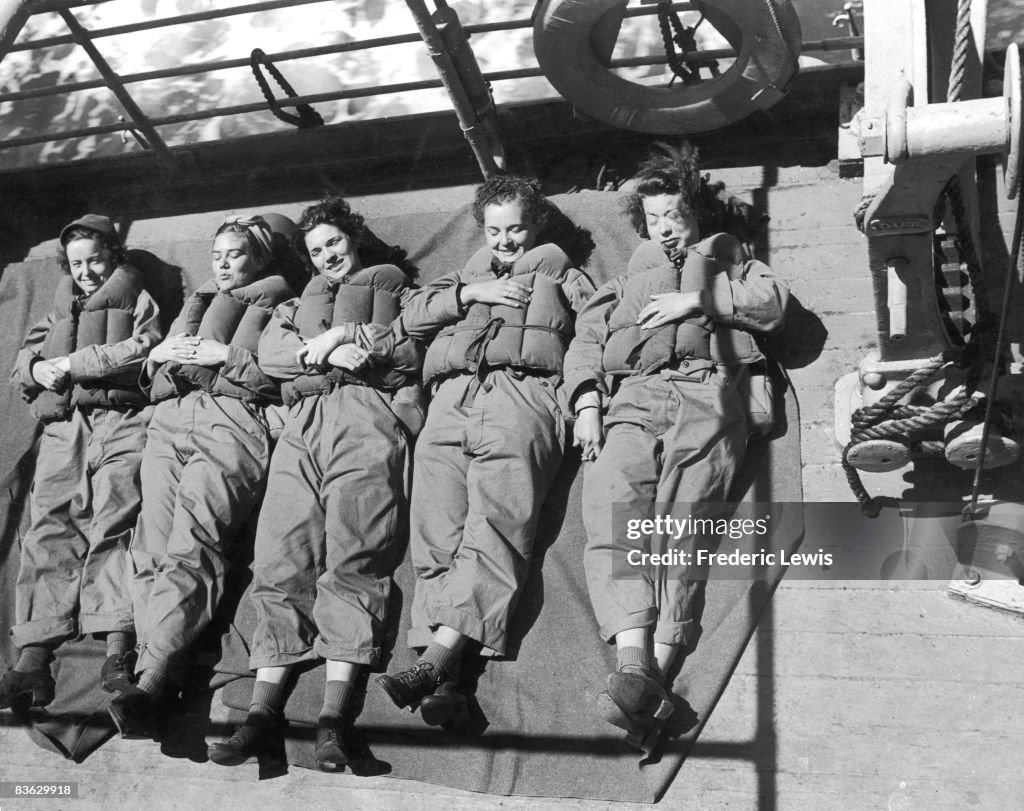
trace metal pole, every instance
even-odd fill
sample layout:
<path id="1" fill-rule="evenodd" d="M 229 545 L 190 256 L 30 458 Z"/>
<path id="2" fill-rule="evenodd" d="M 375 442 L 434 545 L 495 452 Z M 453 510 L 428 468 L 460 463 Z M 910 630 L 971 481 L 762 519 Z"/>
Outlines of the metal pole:
<path id="1" fill-rule="evenodd" d="M 471 101 L 442 38 L 423 0 L 405 0 L 414 17 L 422 38 L 433 60 L 458 117 L 461 128 L 473 151 L 484 177 L 488 178 L 498 173 L 502 151 L 499 144 L 492 144 L 485 128 L 480 126 Z"/>
<path id="2" fill-rule="evenodd" d="M 170 169 L 175 166 L 175 158 L 153 125 L 125 88 L 116 72 L 111 68 L 89 37 L 89 35 L 70 11 L 60 10 L 60 14 L 77 42 L 87 53 L 99 72 L 131 118 L 136 128 L 141 131 L 157 155 L 158 160 Z"/>
<path id="3" fill-rule="evenodd" d="M 35 7 L 39 5 L 39 0 L 0 0 L 0 62 L 6 56 L 29 16 L 35 11 Z"/>
<path id="4" fill-rule="evenodd" d="M 223 9 L 215 9 L 116 26 L 91 30 L 90 38 L 94 40 L 104 37 L 116 36 L 179 25 L 237 16 L 322 2 L 330 0 L 263 0 L 265 1 Z M 73 36 L 62 35 L 29 41 L 21 44 L 11 50 L 26 50 L 74 43 Z M 47 4 L 52 5 L 48 0 L 42 1 Z M 45 9 L 37 8 L 37 12 Z"/>

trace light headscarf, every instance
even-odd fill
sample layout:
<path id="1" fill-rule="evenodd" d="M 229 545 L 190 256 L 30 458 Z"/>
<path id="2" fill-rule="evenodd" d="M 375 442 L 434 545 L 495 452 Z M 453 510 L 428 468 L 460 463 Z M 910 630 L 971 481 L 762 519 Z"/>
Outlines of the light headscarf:
<path id="1" fill-rule="evenodd" d="M 218 235 L 224 230 L 225 226 L 236 225 L 244 228 L 252 241 L 259 249 L 263 259 L 270 260 L 273 250 L 273 231 L 265 219 L 259 215 L 231 215 L 226 217 L 217 230 Z"/>

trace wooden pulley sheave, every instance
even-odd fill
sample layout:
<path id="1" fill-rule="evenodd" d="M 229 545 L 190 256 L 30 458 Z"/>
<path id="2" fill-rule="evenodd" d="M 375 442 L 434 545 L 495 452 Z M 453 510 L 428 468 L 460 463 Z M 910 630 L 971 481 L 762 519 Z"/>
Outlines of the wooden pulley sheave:
<path id="1" fill-rule="evenodd" d="M 797 72 L 801 41 L 800 21 L 789 0 L 706 0 L 690 3 L 722 34 L 736 52 L 735 63 L 708 79 L 664 87 L 634 83 L 615 74 L 609 67 L 611 51 L 625 15 L 628 0 L 541 0 L 534 17 L 534 48 L 541 70 L 562 96 L 582 112 L 615 127 L 655 134 L 685 134 L 714 130 L 770 107 L 783 98 L 786 86 Z M 660 13 L 669 13 L 673 3 L 658 3 Z"/>

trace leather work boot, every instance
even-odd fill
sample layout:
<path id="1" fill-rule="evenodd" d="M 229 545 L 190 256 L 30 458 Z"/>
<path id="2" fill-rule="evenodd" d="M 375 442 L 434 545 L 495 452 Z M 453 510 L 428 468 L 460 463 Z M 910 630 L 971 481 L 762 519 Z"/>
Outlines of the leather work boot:
<path id="1" fill-rule="evenodd" d="M 208 745 L 207 753 L 210 761 L 223 766 L 237 766 L 268 751 L 273 745 L 278 733 L 278 720 L 269 717 L 264 721 L 249 716 L 245 723 L 238 727 L 228 740 Z"/>
<path id="2" fill-rule="evenodd" d="M 12 669 L 8 670 L 0 681 L 0 709 L 8 708 L 18 701 L 28 701 L 31 706 L 42 707 L 52 702 L 55 695 L 55 682 L 48 667 L 46 669 L 23 672 Z"/>
<path id="3" fill-rule="evenodd" d="M 123 739 L 146 739 L 152 737 L 155 728 L 157 701 L 156 697 L 129 684 L 127 689 L 111 702 L 108 708 L 108 712 Z"/>
<path id="4" fill-rule="evenodd" d="M 429 662 L 419 661 L 409 668 L 391 675 L 385 674 L 377 677 L 376 681 L 399 708 L 414 707 L 424 698 L 434 693 L 446 677 L 446 673 Z"/>
<path id="5" fill-rule="evenodd" d="M 659 681 L 643 668 L 632 665 L 627 665 L 607 677 L 607 689 L 598 695 L 597 702 L 604 720 L 631 733 L 643 732 L 649 730 L 670 716 L 674 708 L 665 689 Z"/>
<path id="6" fill-rule="evenodd" d="M 325 717 L 318 720 L 316 744 L 314 753 L 318 768 L 322 771 L 329 772 L 342 771 L 349 762 L 349 758 L 347 750 L 347 734 L 352 725 L 337 717 Z"/>
<path id="7" fill-rule="evenodd" d="M 433 694 L 424 697 L 420 704 L 421 717 L 426 724 L 433 726 L 441 726 L 447 723 L 457 727 L 467 722 L 470 718 L 468 700 L 466 696 L 459 690 L 459 686 L 455 681 L 446 680 L 441 683 Z"/>
<path id="8" fill-rule="evenodd" d="M 133 649 L 121 655 L 112 655 L 107 657 L 101 668 L 101 688 L 107 692 L 126 692 L 134 683 L 134 666 L 137 660 L 137 655 Z"/>

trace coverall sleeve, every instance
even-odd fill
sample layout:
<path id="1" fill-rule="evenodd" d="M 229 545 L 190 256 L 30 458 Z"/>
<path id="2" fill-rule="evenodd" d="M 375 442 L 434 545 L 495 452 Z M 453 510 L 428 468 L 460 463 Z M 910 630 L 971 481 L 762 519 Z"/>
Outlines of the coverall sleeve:
<path id="1" fill-rule="evenodd" d="M 281 380 L 291 380 L 308 372 L 296 361 L 296 354 L 305 346 L 294 321 L 299 304 L 299 299 L 293 299 L 277 307 L 260 338 L 258 348 L 258 363 L 261 370 L 270 377 Z"/>
<path id="2" fill-rule="evenodd" d="M 771 333 L 782 328 L 789 296 L 788 286 L 774 275 L 768 266 L 758 261 L 747 261 L 740 279 L 730 280 L 724 275 L 716 275 L 705 299 L 706 312 L 715 322 L 747 331 Z"/>
<path id="3" fill-rule="evenodd" d="M 405 305 L 401 318 L 401 327 L 404 333 L 419 341 L 429 341 L 439 329 L 462 318 L 465 312 L 458 299 L 458 294 L 461 278 L 459 273 L 451 273 L 437 279 L 413 294 Z"/>
<path id="4" fill-rule="evenodd" d="M 149 396 L 153 381 L 157 371 L 163 364 L 153 361 L 151 357 L 147 356 L 145 363 L 141 365 L 139 381 L 140 388 Z M 165 337 L 177 335 L 185 331 L 186 307 L 182 310 L 172 323 Z M 153 346 L 160 342 L 156 341 Z"/>
<path id="5" fill-rule="evenodd" d="M 562 285 L 562 289 L 574 312 L 579 315 L 596 291 L 595 285 L 586 273 L 572 267 L 567 273 Z"/>
<path id="6" fill-rule="evenodd" d="M 609 319 L 621 300 L 623 288 L 623 277 L 618 277 L 604 284 L 595 291 L 576 318 L 575 336 L 568 349 L 564 362 L 565 385 L 570 404 L 574 404 L 580 395 L 595 390 L 607 394 L 603 364 L 604 348 L 609 336 Z"/>
<path id="7" fill-rule="evenodd" d="M 138 375 L 152 347 L 162 340 L 158 305 L 146 291 L 141 291 L 137 298 L 134 313 L 133 335 L 128 339 L 112 344 L 100 344 L 84 347 L 69 355 L 70 375 L 73 381 L 85 381 L 132 373 Z"/>
<path id="8" fill-rule="evenodd" d="M 41 348 L 53 324 L 57 320 L 55 314 L 51 313 L 31 327 L 16 358 L 16 362 L 11 375 L 11 382 L 20 384 L 24 396 L 33 396 L 42 391 L 43 387 L 38 384 L 32 376 L 32 368 L 36 361 L 42 359 Z"/>
<path id="9" fill-rule="evenodd" d="M 279 395 L 279 386 L 261 369 L 257 358 L 255 354 L 243 348 L 229 344 L 227 357 L 219 373 L 221 377 L 233 384 L 270 399 L 276 399 Z"/>
<path id="10" fill-rule="evenodd" d="M 355 343 L 368 351 L 371 363 L 377 365 L 389 366 L 398 371 L 409 374 L 416 374 L 421 370 L 422 356 L 422 349 L 418 342 L 405 332 L 402 325 L 402 319 L 400 315 L 391 325 L 369 324 L 357 324 Z"/>

